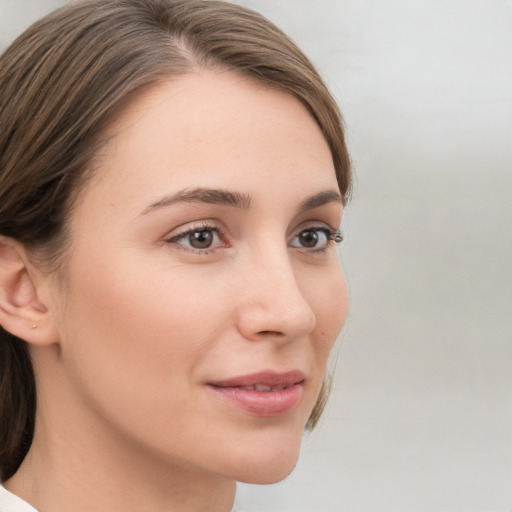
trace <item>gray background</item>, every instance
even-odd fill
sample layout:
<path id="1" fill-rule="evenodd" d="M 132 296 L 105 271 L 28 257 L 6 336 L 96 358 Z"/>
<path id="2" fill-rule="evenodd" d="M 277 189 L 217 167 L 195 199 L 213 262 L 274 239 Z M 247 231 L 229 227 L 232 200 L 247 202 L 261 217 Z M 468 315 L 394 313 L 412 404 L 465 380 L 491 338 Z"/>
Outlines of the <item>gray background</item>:
<path id="1" fill-rule="evenodd" d="M 351 295 L 351 313 L 337 352 L 336 378 L 328 410 L 319 428 L 306 438 L 297 470 L 285 482 L 271 486 L 239 485 L 238 505 L 246 512 L 510 512 L 512 508 L 512 210 L 510 198 L 512 191 L 512 2 L 506 0 L 249 0 L 241 2 L 267 15 L 293 37 L 315 61 L 342 105 L 356 177 L 355 193 L 344 220 L 345 241 L 340 252 L 348 276 Z M 0 0 L 0 44 L 5 45 L 30 22 L 62 1 Z"/>

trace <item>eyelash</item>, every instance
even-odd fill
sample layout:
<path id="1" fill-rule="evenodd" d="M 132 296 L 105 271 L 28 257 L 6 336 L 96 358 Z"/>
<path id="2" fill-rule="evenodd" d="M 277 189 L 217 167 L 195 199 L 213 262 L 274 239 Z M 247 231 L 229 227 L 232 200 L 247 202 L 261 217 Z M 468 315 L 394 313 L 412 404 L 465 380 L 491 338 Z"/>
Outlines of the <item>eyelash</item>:
<path id="1" fill-rule="evenodd" d="M 314 227 L 304 229 L 300 232 L 309 231 L 323 231 L 326 235 L 329 241 L 331 241 L 337 244 L 341 243 L 343 240 L 343 235 L 340 231 L 329 229 L 331 228 L 316 227 L 312 226 Z"/>
<path id="2" fill-rule="evenodd" d="M 218 249 L 222 247 L 200 249 L 182 246 L 177 242 L 195 233 L 214 232 L 218 237 L 222 238 L 224 231 L 218 225 L 203 223 L 200 225 L 194 226 L 169 238 L 164 239 L 165 244 L 175 244 L 179 249 L 196 254 L 205 255 L 210 254 Z M 304 250 L 310 253 L 322 253 L 326 251 L 330 241 L 337 245 L 343 241 L 343 236 L 341 232 L 324 226 L 308 226 L 294 235 L 294 239 L 304 232 L 319 232 L 324 233 L 327 239 L 327 244 L 323 247 L 319 248 L 295 247 Z"/>

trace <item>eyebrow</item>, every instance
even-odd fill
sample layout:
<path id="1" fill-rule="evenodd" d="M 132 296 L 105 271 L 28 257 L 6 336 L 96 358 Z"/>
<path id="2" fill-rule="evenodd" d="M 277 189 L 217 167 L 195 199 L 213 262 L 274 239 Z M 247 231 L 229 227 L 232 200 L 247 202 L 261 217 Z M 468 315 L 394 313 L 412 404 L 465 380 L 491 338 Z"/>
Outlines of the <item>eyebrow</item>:
<path id="1" fill-rule="evenodd" d="M 192 189 L 186 189 L 160 199 L 153 203 L 143 211 L 141 215 L 144 215 L 155 210 L 166 207 L 181 202 L 196 202 L 234 207 L 241 209 L 248 209 L 251 203 L 251 199 L 249 195 L 241 193 L 218 189 L 202 188 L 196 188 Z"/>
<path id="2" fill-rule="evenodd" d="M 250 208 L 252 201 L 250 195 L 221 189 L 198 188 L 186 189 L 159 199 L 147 207 L 140 215 L 144 215 L 153 211 L 181 202 L 196 202 L 226 206 L 232 207 L 245 210 Z M 299 206 L 298 211 L 300 213 L 331 203 L 336 203 L 343 204 L 343 200 L 340 194 L 334 190 L 325 190 L 305 199 Z"/>
<path id="3" fill-rule="evenodd" d="M 339 203 L 341 206 L 343 203 L 343 199 L 339 192 L 332 190 L 325 190 L 308 198 L 303 201 L 299 207 L 299 212 L 302 213 L 309 210 L 319 207 L 323 206 L 330 203 Z"/>

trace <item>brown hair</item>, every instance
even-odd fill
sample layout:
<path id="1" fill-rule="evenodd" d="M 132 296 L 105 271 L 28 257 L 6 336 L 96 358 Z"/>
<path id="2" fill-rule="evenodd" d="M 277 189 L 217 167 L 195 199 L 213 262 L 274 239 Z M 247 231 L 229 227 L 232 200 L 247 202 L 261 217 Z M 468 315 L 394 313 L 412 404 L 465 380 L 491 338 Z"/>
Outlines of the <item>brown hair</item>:
<path id="1" fill-rule="evenodd" d="M 17 239 L 54 269 L 65 257 L 67 221 L 77 194 L 90 175 L 92 158 L 97 151 L 105 129 L 134 96 L 155 82 L 186 73 L 200 67 L 220 67 L 234 70 L 292 93 L 306 106 L 319 125 L 330 147 L 340 191 L 346 199 L 351 181 L 349 159 L 345 145 L 340 114 L 335 102 L 313 66 L 291 40 L 261 15 L 240 6 L 218 0 L 82 0 L 61 8 L 34 24 L 0 56 L 0 234 Z M 35 419 L 36 397 L 34 376 L 26 343 L 0 328 L 0 479 L 7 479 L 16 472 L 31 444 Z M 327 395 L 325 387 L 307 424 L 312 429 L 321 413 Z"/>

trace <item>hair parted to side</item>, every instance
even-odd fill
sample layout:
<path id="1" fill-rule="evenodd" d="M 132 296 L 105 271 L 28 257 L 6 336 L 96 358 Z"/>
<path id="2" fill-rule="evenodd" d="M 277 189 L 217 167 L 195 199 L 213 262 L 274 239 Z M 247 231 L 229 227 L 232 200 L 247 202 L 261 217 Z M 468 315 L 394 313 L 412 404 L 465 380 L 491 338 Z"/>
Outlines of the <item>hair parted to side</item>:
<path id="1" fill-rule="evenodd" d="M 0 234 L 21 241 L 32 255 L 53 271 L 65 260 L 68 220 L 75 199 L 92 172 L 92 161 L 102 142 L 102 135 L 128 102 L 152 84 L 202 68 L 231 69 L 294 94 L 307 108 L 320 127 L 331 150 L 340 191 L 345 200 L 349 193 L 351 178 L 340 113 L 335 102 L 311 63 L 289 38 L 261 15 L 235 4 L 217 0 L 78 0 L 54 12 L 31 26 L 0 55 Z M 6 480 L 16 472 L 31 445 L 35 419 L 36 401 L 35 380 L 26 343 L 0 328 L 0 480 Z M 306 427 L 313 428 L 323 409 L 327 393 L 325 385 Z"/>

